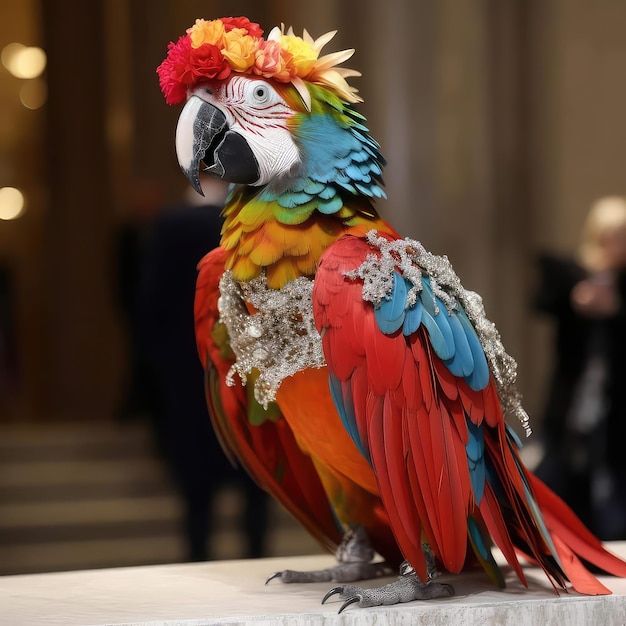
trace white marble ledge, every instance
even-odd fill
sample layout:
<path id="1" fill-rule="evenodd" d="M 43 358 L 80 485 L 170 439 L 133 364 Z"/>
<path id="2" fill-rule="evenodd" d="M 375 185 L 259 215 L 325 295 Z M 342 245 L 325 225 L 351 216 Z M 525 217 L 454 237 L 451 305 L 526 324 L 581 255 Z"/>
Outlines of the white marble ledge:
<path id="1" fill-rule="evenodd" d="M 556 596 L 542 573 L 530 567 L 526 568 L 529 584 L 528 590 L 522 586 L 512 572 L 507 574 L 508 587 L 505 591 L 496 590 L 481 571 L 442 578 L 455 586 L 456 596 L 447 599 L 368 609 L 351 606 L 341 615 L 336 614 L 341 602 L 337 598 L 322 606 L 320 600 L 333 583 L 285 585 L 275 580 L 266 586 L 264 582 L 268 573 L 287 568 L 318 569 L 335 563 L 331 556 L 312 556 L 264 559 L 252 561 L 227 561 L 192 564 L 137 567 L 0 577 L 0 625 L 15 626 L 129 626 L 205 626 L 219 624 L 287 625 L 291 626 L 374 625 L 473 625 L 518 624 L 598 625 L 609 626 L 626 624 L 626 580 L 607 577 L 601 578 L 614 593 L 610 596 L 584 597 L 573 592 Z M 610 545 L 614 552 L 626 555 L 626 542 Z"/>

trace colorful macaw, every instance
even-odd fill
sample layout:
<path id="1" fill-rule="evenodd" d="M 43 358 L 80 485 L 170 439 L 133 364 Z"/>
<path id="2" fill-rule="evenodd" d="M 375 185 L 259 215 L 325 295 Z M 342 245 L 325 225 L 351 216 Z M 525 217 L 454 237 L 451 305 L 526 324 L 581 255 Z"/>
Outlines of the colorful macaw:
<path id="1" fill-rule="evenodd" d="M 338 66 L 352 56 L 353 49 L 319 56 L 334 32 L 315 39 L 276 27 L 265 38 L 260 26 L 243 17 L 197 21 L 170 49 L 157 71 L 168 104 L 185 103 L 176 130 L 176 147 L 179 165 L 199 193 L 199 169 L 233 184 L 225 209 L 221 244 L 200 262 L 195 309 L 197 345 L 205 369 L 209 414 L 225 451 L 302 523 L 323 546 L 336 552 L 337 566 L 318 572 L 276 572 L 283 582 L 333 580 L 341 583 L 326 595 L 339 594 L 347 605 L 369 606 L 451 595 L 452 587 L 433 581 L 439 567 L 455 574 L 471 563 L 480 563 L 496 586 L 505 582 L 490 550 L 495 544 L 524 584 L 521 557 L 543 568 L 555 589 L 571 587 L 584 594 L 610 593 L 579 561 L 579 557 L 607 572 L 626 577 L 626 563 L 609 553 L 560 499 L 527 470 L 520 459 L 521 442 L 504 417 L 516 414 L 527 429 L 527 419 L 515 388 L 515 362 L 504 350 L 497 330 L 486 317 L 478 294 L 465 290 L 446 258 L 430 254 L 417 241 L 402 238 L 374 209 L 374 200 L 384 197 L 381 175 L 385 162 L 355 105 L 361 100 L 347 79 L 359 73 Z M 343 584 L 382 575 L 399 566 L 400 577 L 377 590 Z"/>

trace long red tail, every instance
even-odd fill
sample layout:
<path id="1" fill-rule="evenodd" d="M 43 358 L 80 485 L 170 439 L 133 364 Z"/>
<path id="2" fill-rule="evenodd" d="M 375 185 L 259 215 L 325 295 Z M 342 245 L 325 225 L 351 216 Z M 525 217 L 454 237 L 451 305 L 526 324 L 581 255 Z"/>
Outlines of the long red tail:
<path id="1" fill-rule="evenodd" d="M 626 577 L 626 562 L 607 550 L 598 538 L 588 530 L 564 501 L 535 476 L 529 473 L 528 478 L 547 527 L 551 535 L 558 553 L 560 564 L 574 589 L 580 593 L 588 595 L 604 595 L 612 592 L 604 585 L 581 563 L 580 558 L 607 573 L 620 577 Z"/>

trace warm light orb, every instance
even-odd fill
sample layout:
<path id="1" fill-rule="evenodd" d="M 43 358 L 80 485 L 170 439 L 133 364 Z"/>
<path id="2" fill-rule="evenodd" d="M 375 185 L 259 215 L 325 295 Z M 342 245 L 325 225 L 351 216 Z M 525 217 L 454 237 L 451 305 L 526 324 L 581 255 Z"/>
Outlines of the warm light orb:
<path id="1" fill-rule="evenodd" d="M 45 80 L 38 78 L 23 83 L 23 84 L 20 90 L 20 100 L 23 106 L 29 109 L 34 110 L 43 107 L 47 99 L 47 86 Z"/>
<path id="2" fill-rule="evenodd" d="M 15 61 L 14 61 L 19 55 L 27 47 L 20 43 L 12 43 L 5 45 L 0 54 L 0 59 L 5 68 L 9 70 L 12 65 Z"/>
<path id="3" fill-rule="evenodd" d="M 27 46 L 17 43 L 12 43 L 4 47 L 0 56 L 3 64 L 10 73 L 17 78 L 26 79 L 30 79 L 35 78 L 41 75 L 45 69 L 47 61 L 46 55 L 43 49 L 33 46 Z"/>
<path id="4" fill-rule="evenodd" d="M 0 189 L 0 220 L 12 220 L 17 218 L 24 212 L 25 204 L 25 199 L 23 194 L 19 189 L 12 187 L 4 187 Z"/>

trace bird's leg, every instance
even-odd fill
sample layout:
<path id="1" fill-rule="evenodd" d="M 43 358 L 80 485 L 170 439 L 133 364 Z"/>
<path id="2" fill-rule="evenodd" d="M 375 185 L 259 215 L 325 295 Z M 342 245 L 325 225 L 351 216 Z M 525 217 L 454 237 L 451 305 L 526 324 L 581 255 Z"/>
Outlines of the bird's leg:
<path id="1" fill-rule="evenodd" d="M 441 575 L 436 566 L 436 561 L 434 553 L 428 543 L 422 542 L 422 547 L 424 554 L 426 563 L 428 579 L 433 580 Z M 410 567 L 406 562 L 400 567 L 404 568 L 405 566 Z M 401 568 L 401 573 L 403 571 Z"/>
<path id="2" fill-rule="evenodd" d="M 429 546 L 424 545 L 425 554 L 427 562 L 429 581 L 425 583 L 421 581 L 411 566 L 406 561 L 401 565 L 399 577 L 393 582 L 381 587 L 371 588 L 364 588 L 351 585 L 344 585 L 335 587 L 328 592 L 322 600 L 323 605 L 331 596 L 338 595 L 344 601 L 338 612 L 340 613 L 353 603 L 363 608 L 384 605 L 392 605 L 415 600 L 429 600 L 435 598 L 444 598 L 454 595 L 454 590 L 451 585 L 433 582 L 433 578 L 440 576 L 435 567 L 434 556 Z"/>
<path id="3" fill-rule="evenodd" d="M 373 563 L 374 551 L 371 547 L 364 529 L 360 526 L 354 526 L 345 533 L 341 543 L 335 553 L 338 562 L 335 566 L 320 570 L 307 571 L 284 570 L 275 573 L 268 577 L 266 584 L 275 578 L 279 578 L 286 583 L 327 582 L 352 582 L 380 577 L 391 573 L 390 568 L 383 562 Z"/>

